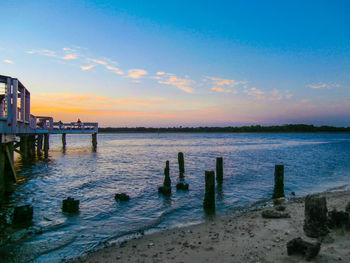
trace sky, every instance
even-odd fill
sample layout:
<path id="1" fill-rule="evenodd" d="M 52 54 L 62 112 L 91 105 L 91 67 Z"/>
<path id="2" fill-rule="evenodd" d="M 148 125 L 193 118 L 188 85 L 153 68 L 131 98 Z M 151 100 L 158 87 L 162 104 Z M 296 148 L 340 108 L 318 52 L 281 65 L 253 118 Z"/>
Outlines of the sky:
<path id="1" fill-rule="evenodd" d="M 148 1 L 72 1 L 65 0 L 9 1 L 1 0 L 0 32 L 0 75 L 7 75 L 19 79 L 31 93 L 31 114 L 43 116 L 53 116 L 56 121 L 70 122 L 79 119 L 89 122 L 99 122 L 99 127 L 147 127 L 267 125 L 298 123 L 321 125 L 350 126 L 350 1 L 280 1 L 267 0 L 263 1 L 188 1 Z"/>

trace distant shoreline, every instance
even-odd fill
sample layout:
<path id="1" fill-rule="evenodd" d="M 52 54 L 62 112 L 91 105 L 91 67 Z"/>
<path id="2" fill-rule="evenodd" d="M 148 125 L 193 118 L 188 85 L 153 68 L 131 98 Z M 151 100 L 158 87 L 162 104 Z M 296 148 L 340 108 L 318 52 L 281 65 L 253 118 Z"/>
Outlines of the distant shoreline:
<path id="1" fill-rule="evenodd" d="M 263 126 L 259 125 L 251 126 L 229 127 L 170 127 L 166 128 L 140 127 L 123 127 L 115 128 L 113 127 L 99 128 L 99 133 L 350 133 L 350 127 L 317 126 L 312 125 L 298 124 L 286 124 L 288 125 L 272 126 Z"/>

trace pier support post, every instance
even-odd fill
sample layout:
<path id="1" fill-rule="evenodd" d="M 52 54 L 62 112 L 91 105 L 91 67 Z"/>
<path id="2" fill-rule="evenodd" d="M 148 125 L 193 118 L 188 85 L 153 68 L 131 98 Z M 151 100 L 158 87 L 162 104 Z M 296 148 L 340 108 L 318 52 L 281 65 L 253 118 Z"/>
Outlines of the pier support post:
<path id="1" fill-rule="evenodd" d="M 62 133 L 62 147 L 65 148 L 66 146 L 66 133 Z"/>
<path id="2" fill-rule="evenodd" d="M 20 151 L 22 159 L 23 160 L 28 160 L 29 156 L 29 149 L 28 136 L 21 136 L 20 139 Z"/>
<path id="3" fill-rule="evenodd" d="M 222 184 L 223 182 L 223 157 L 217 157 L 216 160 L 216 180 L 218 184 Z"/>
<path id="4" fill-rule="evenodd" d="M 5 148 L 3 144 L 0 144 L 0 201 L 2 201 L 5 195 L 5 153 Z"/>
<path id="5" fill-rule="evenodd" d="M 208 211 L 209 212 L 214 212 L 215 210 L 215 175 L 214 171 L 205 171 L 205 195 L 203 203 L 204 210 Z"/>
<path id="6" fill-rule="evenodd" d="M 97 145 L 97 133 L 93 133 L 92 136 L 92 142 L 93 150 L 96 151 Z"/>
<path id="7" fill-rule="evenodd" d="M 1 200 L 4 196 L 4 195 L 12 191 L 13 189 L 13 185 L 17 180 L 14 165 L 13 143 L 12 142 L 4 144 L 0 144 L 0 198 Z"/>
<path id="8" fill-rule="evenodd" d="M 275 180 L 274 193 L 272 198 L 276 199 L 278 198 L 285 197 L 284 190 L 284 165 L 275 165 L 275 172 L 274 177 L 275 175 Z"/>
<path id="9" fill-rule="evenodd" d="M 184 167 L 184 154 L 181 152 L 179 152 L 178 155 L 179 172 L 179 177 L 182 178 L 184 177 L 185 168 Z"/>
<path id="10" fill-rule="evenodd" d="M 43 136 L 44 135 L 40 134 L 38 135 L 37 136 L 37 154 L 40 155 L 41 155 L 42 145 L 43 147 Z"/>
<path id="11" fill-rule="evenodd" d="M 49 134 L 44 134 L 44 155 L 46 159 L 48 157 L 49 143 Z"/>
<path id="12" fill-rule="evenodd" d="M 29 135 L 28 138 L 28 145 L 29 155 L 31 159 L 35 157 L 35 135 Z"/>

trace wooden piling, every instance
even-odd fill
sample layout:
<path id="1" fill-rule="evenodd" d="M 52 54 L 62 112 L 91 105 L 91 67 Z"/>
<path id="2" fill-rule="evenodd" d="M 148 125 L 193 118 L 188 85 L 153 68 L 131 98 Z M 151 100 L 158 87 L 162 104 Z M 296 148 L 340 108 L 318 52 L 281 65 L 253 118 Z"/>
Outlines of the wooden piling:
<path id="1" fill-rule="evenodd" d="M 3 190 L 5 194 L 10 194 L 13 190 L 13 183 L 17 183 L 16 172 L 14 166 L 14 161 L 13 144 L 11 141 L 10 143 L 2 144 L 2 150 L 5 156 L 3 175 Z"/>
<path id="2" fill-rule="evenodd" d="M 65 148 L 66 146 L 66 133 L 62 133 L 62 147 Z"/>
<path id="3" fill-rule="evenodd" d="M 49 134 L 44 134 L 44 155 L 46 159 L 48 157 L 49 143 Z"/>
<path id="4" fill-rule="evenodd" d="M 184 167 L 184 154 L 181 152 L 179 152 L 178 155 L 179 172 L 179 177 L 182 178 L 184 177 L 185 168 Z"/>
<path id="5" fill-rule="evenodd" d="M 272 198 L 276 199 L 278 198 L 285 197 L 284 190 L 284 165 L 275 165 L 275 172 L 274 177 L 275 175 L 275 180 L 274 193 Z"/>
<path id="6" fill-rule="evenodd" d="M 96 151 L 97 145 L 97 133 L 93 133 L 92 136 L 92 142 L 93 150 Z"/>
<path id="7" fill-rule="evenodd" d="M 327 235 L 329 232 L 327 225 L 328 221 L 328 217 L 327 216 L 328 212 L 326 198 L 325 196 L 308 195 L 305 199 L 305 215 L 304 224 L 303 228 L 306 235 L 310 237 L 315 238 L 321 237 Z"/>
<path id="8" fill-rule="evenodd" d="M 28 144 L 29 156 L 31 159 L 35 157 L 35 135 L 29 135 L 28 138 Z"/>
<path id="9" fill-rule="evenodd" d="M 215 209 L 215 175 L 214 171 L 205 171 L 205 195 L 204 199 L 203 204 L 204 209 L 210 211 L 214 211 Z"/>
<path id="10" fill-rule="evenodd" d="M 2 201 L 5 196 L 5 149 L 4 144 L 0 144 L 0 201 Z"/>
<path id="11" fill-rule="evenodd" d="M 223 157 L 217 157 L 216 160 L 216 180 L 218 184 L 222 184 L 223 182 Z"/>
<path id="12" fill-rule="evenodd" d="M 169 196 L 171 193 L 171 184 L 170 173 L 169 162 L 167 159 L 166 163 L 166 167 L 164 169 L 164 173 L 165 177 L 164 179 L 163 186 L 159 187 L 158 189 L 158 193 L 160 193 L 164 195 Z"/>
<path id="13" fill-rule="evenodd" d="M 28 136 L 21 136 L 20 139 L 20 150 L 21 156 L 23 160 L 28 160 L 29 156 L 30 156 L 29 151 L 29 149 Z"/>
<path id="14" fill-rule="evenodd" d="M 167 159 L 166 164 L 166 166 L 164 170 L 164 174 L 165 176 L 163 186 L 167 187 L 171 187 L 170 171 L 169 165 L 169 161 Z"/>
<path id="15" fill-rule="evenodd" d="M 37 154 L 40 155 L 41 155 L 41 151 L 43 148 L 43 136 L 44 135 L 40 134 L 38 135 L 37 136 Z"/>

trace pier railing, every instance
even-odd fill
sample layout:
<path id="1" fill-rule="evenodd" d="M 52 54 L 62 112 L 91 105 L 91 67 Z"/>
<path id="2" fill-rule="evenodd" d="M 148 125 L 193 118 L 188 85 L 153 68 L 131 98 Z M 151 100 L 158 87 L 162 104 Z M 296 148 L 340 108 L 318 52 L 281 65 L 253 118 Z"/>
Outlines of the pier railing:
<path id="1" fill-rule="evenodd" d="M 54 122 L 52 117 L 44 116 L 35 116 L 30 113 L 30 93 L 18 79 L 7 76 L 0 75 L 0 142 L 7 136 L 14 136 L 20 134 L 38 134 L 61 133 L 61 134 L 76 133 L 96 134 L 98 131 L 98 123 L 86 122 L 72 122 L 70 123 Z"/>
<path id="2" fill-rule="evenodd" d="M 98 131 L 98 123 L 82 122 L 76 122 L 66 123 L 58 122 L 54 122 L 53 124 L 53 128 L 52 133 L 97 133 Z"/>

